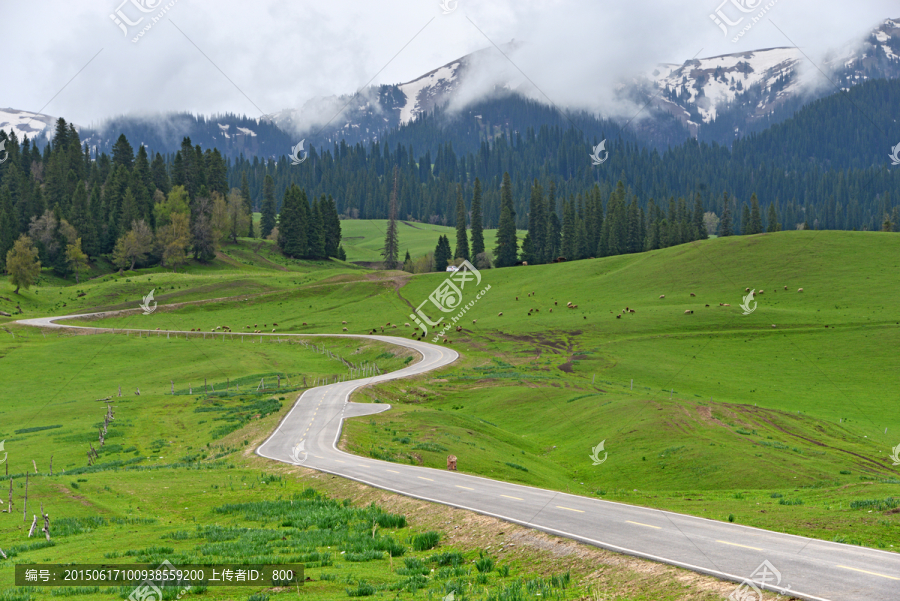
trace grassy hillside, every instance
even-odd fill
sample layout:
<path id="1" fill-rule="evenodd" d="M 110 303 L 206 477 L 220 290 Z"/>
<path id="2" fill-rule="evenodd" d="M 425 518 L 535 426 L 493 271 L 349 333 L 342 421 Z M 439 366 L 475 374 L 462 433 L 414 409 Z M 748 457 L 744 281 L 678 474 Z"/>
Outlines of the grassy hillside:
<path id="1" fill-rule="evenodd" d="M 374 262 L 383 260 L 381 254 L 384 243 L 387 220 L 342 220 L 341 224 L 343 245 L 349 261 L 359 261 Z M 408 250 L 413 258 L 421 256 L 434 251 L 439 236 L 445 235 L 450 239 L 451 248 L 456 249 L 456 227 L 451 227 L 403 221 L 398 223 L 398 234 L 401 260 Z M 492 252 L 496 244 L 496 230 L 484 230 L 485 247 Z M 521 242 L 526 232 L 520 229 L 518 236 Z"/>
<path id="2" fill-rule="evenodd" d="M 789 532 L 885 548 L 900 548 L 900 472 L 887 455 L 900 441 L 900 414 L 894 411 L 900 320 L 896 306 L 900 237 L 878 233 L 800 231 L 712 240 L 642 254 L 560 264 L 483 271 L 479 288 L 491 287 L 447 336 L 462 359 L 437 374 L 361 390 L 355 400 L 391 402 L 392 411 L 349 422 L 342 445 L 363 455 L 442 468 L 447 454 L 456 454 L 460 471 Z M 57 466 L 82 465 L 103 404 L 93 402 L 124 388 L 117 428 L 127 425 L 114 458 L 135 458 L 140 469 L 204 451 L 208 457 L 191 460 L 216 475 L 211 445 L 248 453 L 285 411 L 290 394 L 270 416 L 238 410 L 255 398 L 217 400 L 230 420 L 212 420 L 196 410 L 210 402 L 204 395 L 168 395 L 171 379 L 178 390 L 205 377 L 221 392 L 222 383 L 257 381 L 266 374 L 333 376 L 343 372 L 300 345 L 214 340 L 44 335 L 0 320 L 10 334 L 0 345 L 0 376 L 11 392 L 0 410 L 0 436 L 15 453 L 17 474 L 35 458 L 42 473 L 51 453 Z M 175 274 L 155 270 L 109 274 L 78 286 L 47 278 L 42 285 L 15 298 L 8 284 L 0 284 L 0 310 L 21 304 L 25 317 L 109 308 L 133 308 L 154 287 L 160 306 L 152 315 L 128 314 L 92 323 L 144 329 L 209 329 L 228 324 L 236 332 L 265 328 L 287 333 L 382 332 L 413 337 L 409 315 L 447 275 L 370 271 L 349 265 L 284 260 L 265 242 L 225 246 L 218 261 Z M 404 362 L 405 355 L 334 340 L 341 353 L 390 368 Z M 79 494 L 56 475 L 45 482 L 54 500 L 70 511 L 67 499 Z M 739 308 L 747 287 L 763 291 L 749 316 Z M 114 516 L 134 508 L 111 500 L 102 506 Z M 59 423 L 60 428 L 20 435 L 15 430 Z M 235 462 L 245 476 L 258 477 L 258 465 Z M 185 520 L 209 521 L 208 513 L 185 512 Z M 588 457 L 602 440 L 601 465 Z M 238 429 L 214 439 L 223 425 Z M 103 491 L 87 498 L 100 506 Z M 467 286 L 464 302 L 475 299 Z M 655 590 L 648 598 L 667 598 Z"/>

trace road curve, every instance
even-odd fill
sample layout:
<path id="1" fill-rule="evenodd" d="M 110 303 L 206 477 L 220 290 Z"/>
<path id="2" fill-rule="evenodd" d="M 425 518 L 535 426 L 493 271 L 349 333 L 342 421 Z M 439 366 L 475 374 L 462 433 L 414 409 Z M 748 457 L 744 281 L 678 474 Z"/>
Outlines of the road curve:
<path id="1" fill-rule="evenodd" d="M 416 350 L 423 359 L 396 372 L 312 388 L 303 393 L 273 433 L 256 451 L 262 457 L 290 464 L 300 465 L 408 496 L 477 512 L 599 547 L 676 566 L 739 583 L 757 573 L 753 586 L 814 601 L 897 601 L 900 597 L 900 554 L 757 529 L 751 527 L 503 482 L 456 472 L 381 461 L 345 453 L 336 448 L 344 419 L 386 411 L 391 405 L 349 403 L 349 394 L 361 386 L 421 374 L 453 363 L 459 356 L 454 350 L 423 342 L 393 337 L 338 334 L 301 336 L 328 336 L 372 339 Z M 20 320 L 19 324 L 49 328 L 76 328 L 105 332 L 111 329 L 60 325 L 57 320 L 99 315 L 88 314 Z M 766 560 L 778 573 L 778 580 L 772 571 L 760 578 L 758 569 Z M 254 336 L 297 336 L 282 334 L 255 334 Z"/>

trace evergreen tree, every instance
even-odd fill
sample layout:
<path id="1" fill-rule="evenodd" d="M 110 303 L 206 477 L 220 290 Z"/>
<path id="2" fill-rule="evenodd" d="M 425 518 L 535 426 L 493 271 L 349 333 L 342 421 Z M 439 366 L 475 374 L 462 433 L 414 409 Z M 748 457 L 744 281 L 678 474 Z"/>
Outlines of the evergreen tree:
<path id="1" fill-rule="evenodd" d="M 445 271 L 452 257 L 452 252 L 450 247 L 448 238 L 444 235 L 440 236 L 434 253 L 435 269 L 436 271 L 441 272 Z"/>
<path id="2" fill-rule="evenodd" d="M 466 228 L 466 208 L 462 193 L 462 187 L 457 185 L 456 225 L 456 249 L 453 257 L 470 260 L 469 250 L 469 246 Z"/>
<path id="3" fill-rule="evenodd" d="M 724 194 L 723 210 L 719 225 L 719 230 L 718 237 L 725 237 L 733 235 L 730 210 L 730 203 L 728 195 L 726 191 Z"/>
<path id="4" fill-rule="evenodd" d="M 7 254 L 14 246 L 18 234 L 17 221 L 14 211 L 8 186 L 4 184 L 0 191 L 0 270 L 5 269 L 5 263 Z"/>
<path id="5" fill-rule="evenodd" d="M 755 193 L 751 197 L 751 205 L 749 223 L 749 227 L 743 224 L 742 225 L 745 234 L 758 234 L 763 231 L 761 215 L 758 199 Z"/>
<path id="6" fill-rule="evenodd" d="M 549 262 L 553 262 L 560 256 L 561 244 L 561 238 L 562 226 L 555 210 L 550 213 L 550 221 L 548 233 L 548 246 L 547 246 L 549 253 L 547 261 Z"/>
<path id="7" fill-rule="evenodd" d="M 563 207 L 562 244 L 562 255 L 569 261 L 576 259 L 577 246 L 576 235 L 576 226 L 574 208 L 572 202 L 564 202 Z M 605 253 L 599 253 L 602 257 Z"/>
<path id="8" fill-rule="evenodd" d="M 76 187 L 71 204 L 69 215 L 69 221 L 75 229 L 77 234 L 82 242 L 79 246 L 79 250 L 84 251 L 95 248 L 94 240 L 96 236 L 96 231 L 90 214 L 87 193 L 85 186 L 81 181 Z"/>
<path id="9" fill-rule="evenodd" d="M 474 183 L 473 198 L 471 208 L 471 256 L 474 258 L 485 251 L 483 231 L 482 189 L 480 181 L 477 177 Z"/>
<path id="10" fill-rule="evenodd" d="M 543 190 L 536 178 L 532 184 L 529 210 L 528 237 L 530 244 L 528 263 L 533 264 L 542 263 L 546 253 L 546 243 L 547 217 L 545 209 L 543 194 Z M 524 258 L 525 253 L 523 251 L 523 262 Z"/>
<path id="11" fill-rule="evenodd" d="M 698 192 L 695 197 L 695 203 L 692 216 L 693 216 L 693 224 L 696 235 L 696 239 L 703 240 L 708 239 L 708 234 L 704 220 L 704 212 L 701 197 Z"/>
<path id="12" fill-rule="evenodd" d="M 399 248 L 397 225 L 397 198 L 399 182 L 399 170 L 395 164 L 393 175 L 393 185 L 390 197 L 389 211 L 387 228 L 384 245 L 382 253 L 384 268 L 389 270 L 397 268 Z"/>
<path id="13" fill-rule="evenodd" d="M 326 252 L 325 233 L 325 226 L 321 203 L 314 201 L 310 206 L 305 191 L 302 191 L 302 205 L 309 207 L 308 215 L 309 225 L 308 234 L 309 252 L 308 254 L 310 258 L 319 259 L 327 258 Z"/>
<path id="14" fill-rule="evenodd" d="M 129 170 L 132 168 L 134 157 L 134 151 L 124 134 L 120 134 L 112 149 L 112 162 L 115 167 L 122 166 Z"/>
<path id="15" fill-rule="evenodd" d="M 274 180 L 271 175 L 267 174 L 264 179 L 263 192 L 263 198 L 261 210 L 260 232 L 261 238 L 266 238 L 270 235 L 276 224 L 276 204 L 274 192 Z"/>
<path id="16" fill-rule="evenodd" d="M 241 182 L 241 193 L 245 206 L 246 211 L 250 218 L 250 223 L 248 237 L 253 238 L 255 237 L 253 223 L 253 212 L 252 203 L 248 179 L 247 176 L 247 171 L 242 171 Z"/>
<path id="17" fill-rule="evenodd" d="M 170 188 L 170 184 L 166 164 L 160 153 L 156 153 L 150 168 L 152 185 L 164 194 L 168 194 Z"/>
<path id="18" fill-rule="evenodd" d="M 768 226 L 766 231 L 769 233 L 776 232 L 782 230 L 778 221 L 776 209 L 774 203 L 770 203 L 768 209 L 767 218 L 767 222 Z"/>
<path id="19" fill-rule="evenodd" d="M 513 206 L 512 185 L 509 173 L 505 171 L 501 188 L 501 209 L 497 235 L 497 245 L 495 249 L 496 263 L 498 267 L 506 267 L 515 265 L 517 261 L 518 249 L 517 234 L 515 220 L 515 212 Z"/>
<path id="20" fill-rule="evenodd" d="M 325 235 L 325 256 L 330 257 L 338 257 L 338 250 L 341 245 L 342 234 L 340 220 L 333 197 L 330 194 L 327 198 L 323 195 L 320 201 L 320 206 L 323 218 L 323 224 Z"/>
<path id="21" fill-rule="evenodd" d="M 290 257 L 299 258 L 307 256 L 309 248 L 308 239 L 308 226 L 306 222 L 306 213 L 300 202 L 307 202 L 301 194 L 301 190 L 296 184 L 292 184 L 285 192 L 279 217 L 277 243 L 283 254 Z"/>

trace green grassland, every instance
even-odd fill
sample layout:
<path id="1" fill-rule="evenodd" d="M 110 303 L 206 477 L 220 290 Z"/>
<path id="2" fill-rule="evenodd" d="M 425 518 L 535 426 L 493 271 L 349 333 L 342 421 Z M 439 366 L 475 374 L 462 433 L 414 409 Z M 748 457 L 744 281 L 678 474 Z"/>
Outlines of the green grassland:
<path id="1" fill-rule="evenodd" d="M 342 220 L 341 224 L 342 232 L 342 241 L 348 261 L 373 262 L 382 261 L 381 252 L 384 244 L 387 220 Z M 415 222 L 401 221 L 398 225 L 398 235 L 401 260 L 408 250 L 412 258 L 417 258 L 435 250 L 439 236 L 444 235 L 448 237 L 452 249 L 456 247 L 456 229 L 452 227 Z M 486 249 L 492 252 L 496 244 L 496 230 L 483 230 Z M 520 244 L 526 232 L 521 229 L 518 233 Z"/>
<path id="2" fill-rule="evenodd" d="M 438 467 L 453 453 L 464 472 L 827 539 L 891 549 L 900 547 L 900 473 L 887 455 L 900 441 L 900 414 L 896 410 L 900 309 L 896 306 L 900 237 L 881 233 L 800 231 L 710 240 L 648 253 L 550 265 L 482 271 L 480 288 L 491 287 L 447 335 L 461 360 L 437 373 L 360 390 L 353 400 L 391 402 L 392 411 L 349 421 L 341 445 L 361 455 Z M 244 384 L 268 374 L 335 376 L 347 369 L 297 344 L 224 337 L 168 340 L 151 335 L 156 328 L 209 330 L 227 324 L 235 333 L 263 329 L 286 333 L 385 333 L 413 337 L 409 315 L 447 275 L 369 271 L 347 264 L 285 260 L 267 243 L 246 241 L 225 247 L 213 265 L 189 265 L 185 274 L 151 270 L 102 275 L 78 286 L 50 278 L 18 297 L 0 283 L 0 310 L 20 304 L 26 317 L 135 307 L 153 287 L 160 308 L 146 317 L 138 311 L 88 322 L 96 325 L 142 329 L 152 336 L 61 336 L 0 322 L 9 332 L 0 344 L 0 377 L 6 392 L 0 411 L 0 430 L 21 474 L 34 457 L 42 474 L 52 452 L 55 476 L 32 480 L 74 517 L 89 516 L 100 505 L 104 516 L 137 515 L 137 505 L 156 516 L 172 511 L 173 529 L 192 530 L 220 521 L 214 507 L 248 500 L 216 493 L 199 512 L 170 509 L 172 498 L 144 499 L 115 487 L 120 480 L 153 487 L 140 472 L 155 466 L 175 483 L 197 478 L 203 490 L 243 475 L 248 486 L 260 478 L 259 464 L 244 456 L 271 430 L 295 394 L 248 395 Z M 107 447 L 123 447 L 98 462 L 138 459 L 87 475 L 92 493 L 72 489 L 57 471 L 71 464 L 82 466 L 106 406 L 93 400 L 115 394 L 120 383 L 123 394 Z M 334 337 L 325 344 L 349 360 L 375 361 L 382 369 L 395 369 L 409 355 Z M 204 377 L 217 386 L 240 379 L 243 396 L 168 395 L 171 379 L 179 392 Z M 79 536 L 100 555 L 128 546 L 106 543 L 100 529 Z M 373 559 L 373 572 L 353 573 L 387 587 L 398 575 Z M 292 476 L 265 500 L 303 495 L 306 485 Z M 133 549 L 162 544 L 149 525 L 136 529 Z M 739 308 L 746 288 L 765 289 L 750 316 Z M 281 403 L 273 413 L 240 409 L 269 400 Z M 63 557 L 55 549 L 20 552 L 23 558 Z M 588 456 L 602 440 L 607 459 L 596 466 Z M 18 435 L 15 429 L 60 424 L 60 428 Z M 655 589 L 628 598 L 669 598 Z M 223 403 L 215 413 L 196 412 L 210 402 Z M 486 585 L 495 591 L 509 583 L 503 577 Z M 220 424 L 238 428 L 216 439 Z M 248 519 L 234 517 L 233 525 L 253 527 Z M 332 583 L 340 599 L 349 585 Z M 120 490 L 121 500 L 102 487 Z"/>

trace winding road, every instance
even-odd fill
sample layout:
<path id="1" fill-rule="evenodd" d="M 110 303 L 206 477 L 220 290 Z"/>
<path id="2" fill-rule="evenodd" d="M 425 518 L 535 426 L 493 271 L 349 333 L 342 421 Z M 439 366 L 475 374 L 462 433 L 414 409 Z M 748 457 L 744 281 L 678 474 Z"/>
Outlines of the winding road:
<path id="1" fill-rule="evenodd" d="M 455 351 L 428 343 L 388 336 L 333 334 L 324 336 L 372 339 L 412 349 L 423 359 L 396 372 L 312 388 L 304 392 L 270 437 L 255 451 L 262 457 L 294 465 L 301 465 L 404 495 L 469 510 L 595 546 L 692 570 L 738 583 L 731 599 L 738 601 L 757 601 L 753 588 L 766 589 L 802 599 L 821 601 L 900 601 L 900 554 L 768 531 L 745 526 L 530 487 L 454 472 L 381 461 L 345 453 L 336 448 L 344 419 L 386 411 L 391 405 L 349 403 L 349 396 L 357 387 L 422 374 L 453 363 L 459 356 Z M 54 322 L 64 319 L 90 317 L 96 314 L 19 320 L 19 324 L 47 328 L 81 328 L 105 333 L 113 330 L 83 326 L 64 326 Z M 292 336 L 284 333 L 253 336 Z"/>

